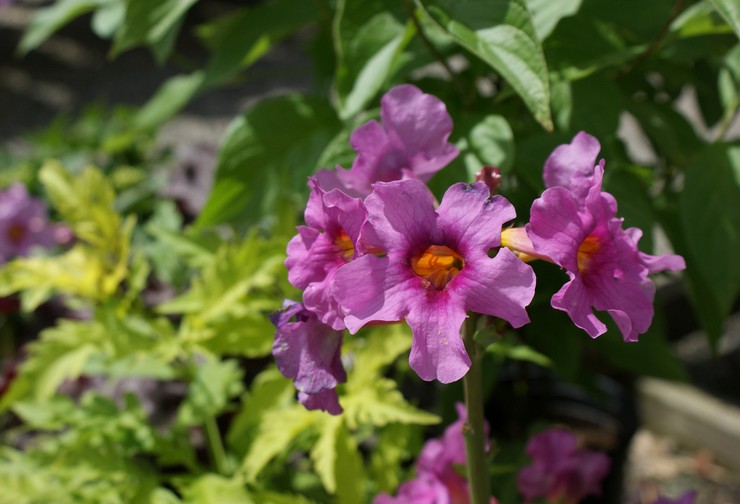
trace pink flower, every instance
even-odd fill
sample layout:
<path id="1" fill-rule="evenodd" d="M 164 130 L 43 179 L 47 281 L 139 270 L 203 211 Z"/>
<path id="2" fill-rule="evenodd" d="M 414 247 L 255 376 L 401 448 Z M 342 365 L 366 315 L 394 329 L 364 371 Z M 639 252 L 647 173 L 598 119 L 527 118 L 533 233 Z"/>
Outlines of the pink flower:
<path id="1" fill-rule="evenodd" d="M 381 99 L 381 123 L 373 120 L 355 129 L 349 142 L 358 154 L 351 169 L 347 171 L 340 168 L 335 171 L 323 170 L 316 174 L 325 188 L 340 188 L 353 196 L 369 194 L 372 190 L 372 184 L 379 181 L 389 181 L 411 178 L 427 181 L 459 154 L 457 148 L 447 141 L 452 129 L 452 121 L 443 102 L 434 96 L 424 93 L 413 85 L 406 84 L 393 87 Z"/>
<path id="2" fill-rule="evenodd" d="M 698 495 L 698 492 L 694 490 L 691 490 L 686 492 L 680 497 L 676 499 L 671 499 L 661 496 L 652 504 L 694 504 L 695 501 Z"/>
<path id="3" fill-rule="evenodd" d="M 468 416 L 463 403 L 457 403 L 456 407 L 459 418 L 447 428 L 441 438 L 432 439 L 426 442 L 416 463 L 417 476 L 399 487 L 396 498 L 382 493 L 373 500 L 373 504 L 470 504 L 469 493 L 467 480 L 458 470 L 466 465 L 465 441 L 462 428 Z M 497 504 L 496 499 L 492 497 L 489 504 Z"/>
<path id="4" fill-rule="evenodd" d="M 637 341 L 638 335 L 645 332 L 651 324 L 654 312 L 653 303 L 655 288 L 647 275 L 666 270 L 676 271 L 685 268 L 684 259 L 676 255 L 652 256 L 639 251 L 636 245 L 642 233 L 637 228 L 622 229 L 623 220 L 616 217 L 617 203 L 613 196 L 601 190 L 603 163 L 593 167 L 594 147 L 598 152 L 598 141 L 584 133 L 579 133 L 572 144 L 558 147 L 546 162 L 546 182 L 564 184 L 549 188 L 532 204 L 530 222 L 525 228 L 536 256 L 545 256 L 565 269 L 570 279 L 552 298 L 552 307 L 567 312 L 574 324 L 595 338 L 606 331 L 606 326 L 594 315 L 592 308 L 609 313 L 623 334 L 625 341 Z M 568 177 L 559 178 L 555 168 L 579 163 L 580 168 L 567 171 Z M 519 233 L 509 232 L 508 238 L 522 238 Z M 526 247 L 519 243 L 519 250 L 526 252 Z"/>
<path id="5" fill-rule="evenodd" d="M 512 205 L 501 196 L 490 197 L 488 188 L 483 184 L 456 184 L 448 189 L 438 210 L 432 195 L 423 183 L 415 179 L 375 184 L 375 191 L 365 200 L 369 220 L 361 232 L 369 244 L 387 252 L 381 256 L 367 254 L 348 263 L 335 273 L 335 295 L 346 314 L 345 323 L 352 334 L 369 322 L 406 320 L 414 334 L 409 364 L 422 379 L 448 383 L 460 379 L 470 367 L 470 359 L 464 347 L 460 334 L 467 310 L 499 317 L 519 328 L 530 320 L 525 309 L 534 295 L 535 277 L 531 268 L 519 260 L 507 249 L 500 249 L 492 259 L 487 252 L 499 246 L 502 224 L 516 216 Z"/>
<path id="6" fill-rule="evenodd" d="M 609 471 L 610 462 L 608 457 L 601 453 L 577 448 L 577 439 L 572 432 L 559 428 L 552 428 L 533 436 L 527 445 L 526 451 L 534 462 L 520 471 L 517 480 L 519 490 L 528 502 L 538 498 L 544 498 L 553 503 L 560 502 L 575 504 L 588 495 L 600 495 L 600 482 Z"/>
<path id="7" fill-rule="evenodd" d="M 321 409 L 335 415 L 342 413 L 335 388 L 338 384 L 346 381 L 346 373 L 341 362 L 341 350 L 343 331 L 337 331 L 319 321 L 315 314 L 307 310 L 299 303 L 286 299 L 282 310 L 272 315 L 271 319 L 277 330 L 273 347 L 273 352 L 278 368 L 283 375 L 294 380 L 295 385 L 299 392 L 298 399 L 308 410 Z"/>
<path id="8" fill-rule="evenodd" d="M 315 313 L 321 321 L 336 330 L 344 329 L 343 315 L 333 295 L 332 285 L 335 273 L 342 266 L 357 256 L 356 245 L 362 225 L 367 217 L 361 200 L 353 198 L 338 190 L 334 189 L 327 192 L 321 187 L 317 179 L 311 177 L 308 182 L 312 190 L 305 212 L 306 226 L 298 226 L 298 234 L 288 243 L 286 264 L 289 281 L 297 288 L 304 289 L 303 302 L 306 309 Z"/>
<path id="9" fill-rule="evenodd" d="M 0 192 L 0 264 L 14 257 L 28 255 L 33 247 L 51 247 L 55 242 L 55 233 L 56 226 L 48 222 L 47 210 L 43 202 L 30 196 L 24 185 L 17 183 L 6 190 Z"/>

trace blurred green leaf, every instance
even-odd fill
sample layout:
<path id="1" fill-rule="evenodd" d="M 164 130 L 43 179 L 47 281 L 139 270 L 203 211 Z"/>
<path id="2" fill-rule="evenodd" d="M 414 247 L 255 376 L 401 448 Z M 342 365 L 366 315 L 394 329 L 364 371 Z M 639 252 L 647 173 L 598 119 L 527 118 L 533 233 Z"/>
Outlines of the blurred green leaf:
<path id="1" fill-rule="evenodd" d="M 59 0 L 51 5 L 38 11 L 33 17 L 18 46 L 18 52 L 23 56 L 40 45 L 55 32 L 76 18 L 94 10 L 99 6 L 105 2 L 105 0 Z"/>
<path id="2" fill-rule="evenodd" d="M 316 470 L 324 486 L 329 493 L 336 494 L 339 502 L 361 502 L 365 501 L 364 488 L 363 462 L 354 440 L 350 435 L 341 416 L 325 418 L 322 423 L 319 438 L 310 454 Z"/>
<path id="3" fill-rule="evenodd" d="M 214 187 L 196 223 L 197 228 L 226 222 L 255 223 L 263 216 L 275 214 L 280 197 L 304 199 L 306 191 L 306 177 L 311 174 L 321 153 L 340 128 L 340 123 L 328 102 L 322 99 L 296 95 L 290 95 L 262 101 L 244 115 L 234 120 L 227 131 L 218 159 Z"/>
<path id="4" fill-rule="evenodd" d="M 578 12 L 583 0 L 527 0 L 527 5 L 532 14 L 533 23 L 540 41 L 544 41 L 552 32 L 555 28 L 559 21 L 563 18 L 571 16 Z"/>
<path id="5" fill-rule="evenodd" d="M 736 35 L 740 38 L 740 7 L 736 0 L 709 0 L 716 10 L 723 16 L 733 29 Z"/>
<path id="6" fill-rule="evenodd" d="M 252 498 L 241 483 L 233 479 L 228 479 L 222 476 L 214 474 L 205 474 L 196 479 L 184 492 L 184 504 L 258 504 Z"/>
<path id="7" fill-rule="evenodd" d="M 178 412 L 178 423 L 183 426 L 201 425 L 205 420 L 214 418 L 224 411 L 230 399 L 240 393 L 242 388 L 242 373 L 236 361 L 232 360 L 207 362 L 198 366 L 194 378 L 191 382 L 188 390 L 188 394 Z"/>
<path id="8" fill-rule="evenodd" d="M 524 0 L 468 0 L 464 1 L 442 0 L 431 0 L 423 3 L 429 14 L 457 43 L 482 59 L 496 70 L 522 98 L 537 120 L 546 130 L 551 131 L 553 127 L 550 111 L 550 94 L 547 67 L 540 43 L 535 30 L 532 19 Z"/>

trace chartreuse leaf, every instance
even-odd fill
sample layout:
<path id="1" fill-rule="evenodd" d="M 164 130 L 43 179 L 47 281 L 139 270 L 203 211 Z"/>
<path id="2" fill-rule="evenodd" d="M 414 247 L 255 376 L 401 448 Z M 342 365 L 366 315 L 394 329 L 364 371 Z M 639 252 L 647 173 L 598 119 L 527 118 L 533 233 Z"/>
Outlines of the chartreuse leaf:
<path id="1" fill-rule="evenodd" d="M 230 125 L 218 158 L 214 185 L 208 200 L 196 223 L 197 228 L 226 222 L 253 223 L 268 215 L 275 214 L 285 202 L 304 198 L 306 179 L 325 147 L 340 129 L 340 123 L 329 103 L 323 99 L 297 95 L 290 95 L 262 101 Z"/>
<path id="2" fill-rule="evenodd" d="M 253 232 L 240 244 L 223 244 L 194 280 L 191 287 L 185 294 L 158 307 L 160 313 L 185 315 L 180 331 L 181 340 L 197 345 L 217 355 L 227 354 L 242 355 L 254 357 L 269 354 L 273 342 L 274 328 L 267 317 L 268 313 L 280 305 L 284 290 L 276 287 L 286 284 L 284 266 L 284 242 L 263 239 Z"/>
<path id="3" fill-rule="evenodd" d="M 321 412 L 313 411 L 307 411 L 301 404 L 296 404 L 291 407 L 272 410 L 264 414 L 256 437 L 242 462 L 240 473 L 248 482 L 254 482 L 258 476 L 271 460 L 282 453 L 286 453 L 295 439 L 305 431 L 313 428 L 324 416 Z"/>
<path id="4" fill-rule="evenodd" d="M 184 490 L 184 503 L 189 504 L 259 504 L 249 494 L 241 483 L 235 480 L 226 478 L 222 476 L 214 474 L 206 474 L 196 479 L 188 488 Z"/>
<path id="5" fill-rule="evenodd" d="M 485 61 L 504 78 L 521 97 L 539 123 L 548 131 L 553 129 L 550 111 L 550 93 L 547 67 L 540 43 L 530 14 L 524 0 L 424 0 L 422 3 L 427 12 L 457 43 Z"/>
<path id="6" fill-rule="evenodd" d="M 364 483 L 365 483 L 363 462 L 356 443 L 348 431 L 343 419 L 339 416 L 325 417 L 321 424 L 319 439 L 314 445 L 311 455 L 316 470 L 325 488 L 329 493 L 336 494 L 339 502 L 361 502 L 365 501 Z"/>
<path id="7" fill-rule="evenodd" d="M 371 475 L 370 480 L 376 485 L 375 494 L 382 492 L 394 493 L 401 482 L 400 475 L 403 462 L 419 453 L 422 440 L 420 428 L 406 424 L 391 424 L 380 430 L 377 443 L 370 452 L 370 459 L 369 470 Z"/>
<path id="8" fill-rule="evenodd" d="M 24 34 L 18 47 L 18 51 L 22 56 L 39 46 L 55 32 L 76 18 L 81 16 L 93 10 L 97 7 L 103 4 L 106 0 L 59 0 L 51 5 L 36 12 Z"/>
<path id="9" fill-rule="evenodd" d="M 241 392 L 243 374 L 236 361 L 232 360 L 207 362 L 198 366 L 194 378 L 191 382 L 186 399 L 180 407 L 177 420 L 180 425 L 191 426 L 202 424 L 206 419 L 213 418 L 224 411 L 230 399 Z"/>
<path id="10" fill-rule="evenodd" d="M 709 0 L 718 12 L 723 16 L 733 29 L 738 37 L 740 38 L 740 4 L 738 4 L 736 0 Z"/>
<path id="11" fill-rule="evenodd" d="M 149 45 L 156 48 L 155 53 L 161 63 L 168 56 L 177 33 L 187 11 L 195 4 L 198 0 L 164 0 L 153 3 L 148 0 L 126 0 L 126 8 L 124 20 L 116 34 L 112 50 L 113 57 L 126 50 L 139 45 Z"/>
<path id="12" fill-rule="evenodd" d="M 389 78 L 403 50 L 413 36 L 413 25 L 405 20 L 406 16 L 400 2 L 388 2 L 381 0 L 373 0 L 369 2 L 357 2 L 340 0 L 337 5 L 333 29 L 335 51 L 337 55 L 336 82 L 341 118 L 349 118 L 363 110 L 364 106 L 378 93 Z"/>
<path id="13" fill-rule="evenodd" d="M 716 344 L 730 310 L 740 291 L 740 263 L 737 259 L 737 252 L 740 248 L 740 149 L 737 145 L 715 144 L 707 148 L 686 171 L 684 189 L 681 195 L 679 212 L 683 241 L 676 244 L 684 255 L 687 263 L 686 275 L 689 281 L 691 296 L 695 309 L 712 343 Z"/>

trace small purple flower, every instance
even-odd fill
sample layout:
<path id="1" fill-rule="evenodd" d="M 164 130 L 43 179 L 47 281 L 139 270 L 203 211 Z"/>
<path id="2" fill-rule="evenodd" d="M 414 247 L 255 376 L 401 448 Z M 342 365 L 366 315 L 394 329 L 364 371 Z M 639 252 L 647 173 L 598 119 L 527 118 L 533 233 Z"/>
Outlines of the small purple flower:
<path id="1" fill-rule="evenodd" d="M 695 501 L 698 495 L 698 492 L 694 490 L 691 490 L 684 493 L 683 495 L 676 499 L 670 499 L 661 495 L 653 504 L 694 504 Z"/>
<path id="2" fill-rule="evenodd" d="M 361 200 L 349 196 L 341 191 L 334 189 L 327 192 L 320 185 L 316 178 L 312 177 L 308 181 L 312 190 L 305 212 L 306 226 L 298 226 L 298 234 L 288 243 L 286 264 L 289 281 L 296 287 L 303 290 L 303 304 L 310 311 L 314 312 L 322 322 L 337 330 L 344 329 L 343 315 L 332 293 L 332 284 L 336 270 L 354 258 L 357 254 L 355 247 L 362 226 L 366 218 L 366 213 Z"/>
<path id="3" fill-rule="evenodd" d="M 337 331 L 319 321 L 316 315 L 294 301 L 286 300 L 282 310 L 272 315 L 271 319 L 277 330 L 272 350 L 279 370 L 285 376 L 294 380 L 295 386 L 299 392 L 298 399 L 309 410 L 321 409 L 335 415 L 342 413 L 335 388 L 338 384 L 346 381 L 346 373 L 340 359 L 343 331 Z"/>
<path id="4" fill-rule="evenodd" d="M 30 196 L 24 185 L 17 183 L 4 191 L 0 191 L 0 264 L 14 257 L 28 255 L 33 247 L 51 247 L 55 242 L 55 226 L 49 223 L 46 208 L 42 201 Z"/>
<path id="5" fill-rule="evenodd" d="M 349 142 L 358 154 L 350 170 L 324 171 L 317 174 L 328 187 L 342 187 L 350 195 L 368 195 L 372 190 L 372 184 L 379 181 L 389 181 L 411 178 L 427 181 L 459 154 L 457 148 L 447 141 L 452 129 L 452 121 L 443 102 L 434 96 L 424 93 L 413 85 L 406 84 L 393 87 L 381 99 L 381 123 L 373 120 L 355 129 Z"/>
<path id="6" fill-rule="evenodd" d="M 448 383 L 460 379 L 470 367 L 470 360 L 459 333 L 469 310 L 502 318 L 518 328 L 529 321 L 525 308 L 533 298 L 535 282 L 533 270 L 507 249 L 500 249 L 492 259 L 487 252 L 499 246 L 502 224 L 516 216 L 512 205 L 501 196 L 490 197 L 488 188 L 483 184 L 456 184 L 449 188 L 437 210 L 432 195 L 422 182 L 413 179 L 376 184 L 374 192 L 364 200 L 369 219 L 362 231 L 362 236 L 377 235 L 367 243 L 387 253 L 381 256 L 370 254 L 357 258 L 337 271 L 335 277 L 335 296 L 346 313 L 345 322 L 350 332 L 354 333 L 369 322 L 406 320 L 414 333 L 409 363 L 422 379 Z"/>
<path id="7" fill-rule="evenodd" d="M 570 279 L 552 299 L 552 307 L 567 312 L 574 324 L 595 338 L 606 331 L 606 327 L 594 314 L 592 309 L 609 312 L 627 341 L 634 341 L 649 328 L 654 314 L 653 301 L 655 288 L 647 275 L 665 270 L 675 271 L 685 268 L 684 259 L 676 255 L 653 256 L 640 252 L 636 246 L 642 232 L 636 228 L 622 229 L 623 220 L 616 217 L 617 203 L 613 196 L 601 190 L 603 165 L 596 165 L 589 177 L 583 168 L 571 173 L 573 182 L 570 186 L 562 185 L 548 189 L 532 204 L 530 222 L 525 228 L 536 255 L 547 257 L 565 269 Z M 565 165 L 565 161 L 575 162 L 577 146 L 583 144 L 584 167 L 592 164 L 595 139 L 581 132 L 570 146 L 560 146 L 548 160 L 549 178 L 556 181 L 555 167 Z M 588 180 L 591 185 L 585 196 L 580 198 L 585 185 Z"/>
<path id="8" fill-rule="evenodd" d="M 526 451 L 534 462 L 520 471 L 517 480 L 519 490 L 528 502 L 538 498 L 544 498 L 551 502 L 562 502 L 568 504 L 575 504 L 588 495 L 600 495 L 600 482 L 609 471 L 610 462 L 608 457 L 601 453 L 583 449 L 578 449 L 576 436 L 570 431 L 559 428 L 552 428 L 533 436 L 527 445 Z"/>

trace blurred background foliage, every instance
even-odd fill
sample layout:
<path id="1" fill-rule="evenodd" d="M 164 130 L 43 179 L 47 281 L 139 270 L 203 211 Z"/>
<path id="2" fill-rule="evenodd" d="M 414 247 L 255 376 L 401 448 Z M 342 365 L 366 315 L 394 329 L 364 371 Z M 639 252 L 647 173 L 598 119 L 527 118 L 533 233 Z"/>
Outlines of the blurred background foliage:
<path id="1" fill-rule="evenodd" d="M 370 328 L 346 340 L 344 358 L 350 378 L 340 389 L 345 412 L 340 418 L 305 410 L 295 402 L 293 386 L 269 362 L 274 329 L 265 316 L 297 293 L 288 283 L 283 263 L 286 243 L 300 222 L 307 195 L 306 177 L 318 169 L 352 165 L 349 135 L 356 126 L 377 115 L 379 96 L 396 83 L 411 82 L 444 100 L 455 124 L 452 138 L 462 154 L 429 183 L 439 197 L 452 182 L 470 181 L 483 165 L 498 166 L 504 174 L 502 192 L 517 208 L 517 225 L 527 222 L 530 202 L 543 191 L 541 168 L 551 150 L 583 129 L 600 139 L 606 164 L 606 189 L 616 196 L 625 225 L 643 228 L 642 250 L 653 254 L 671 249 L 687 258 L 683 284 L 694 314 L 714 345 L 740 293 L 740 146 L 730 133 L 740 105 L 740 13 L 734 0 L 455 0 L 268 0 L 241 4 L 194 27 L 185 19 L 199 0 L 59 0 L 39 9 L 18 45 L 19 56 L 35 50 L 67 23 L 84 16 L 96 36 L 109 40 L 111 59 L 138 46 L 148 48 L 156 62 L 177 61 L 184 71 L 167 80 L 143 107 L 133 109 L 90 106 L 78 118 L 63 117 L 26 139 L 31 147 L 22 153 L 3 151 L 0 187 L 19 180 L 48 202 L 54 219 L 65 222 L 77 237 L 73 245 L 49 254 L 13 260 L 0 267 L 0 296 L 17 296 L 22 310 L 2 315 L 2 350 L 11 360 L 1 394 L 0 503 L 62 502 L 243 503 L 365 502 L 379 491 L 393 491 L 411 470 L 408 466 L 430 425 L 449 420 L 459 389 L 432 392 L 409 372 L 402 356 L 411 346 L 403 327 Z M 175 201 L 160 197 L 169 175 L 162 167 L 171 153 L 154 148 L 158 130 L 197 96 L 217 91 L 246 76 L 255 62 L 290 37 L 300 37 L 312 59 L 312 91 L 270 96 L 234 118 L 220 144 L 212 189 L 199 215 L 187 215 Z M 490 390 L 509 361 L 549 369 L 555 377 L 591 389 L 601 374 L 685 379 L 686 373 L 665 342 L 667 331 L 682 334 L 674 313 L 657 313 L 653 328 L 635 345 L 624 345 L 615 329 L 592 343 L 548 302 L 563 280 L 562 273 L 538 266 L 538 294 L 529 310 L 534 323 L 489 347 Z M 182 29 L 192 29 L 208 55 L 204 64 L 195 64 L 177 51 Z M 511 487 L 521 450 L 508 461 L 506 443 L 495 460 L 499 488 Z M 635 151 L 635 137 L 648 140 L 642 152 Z"/>

